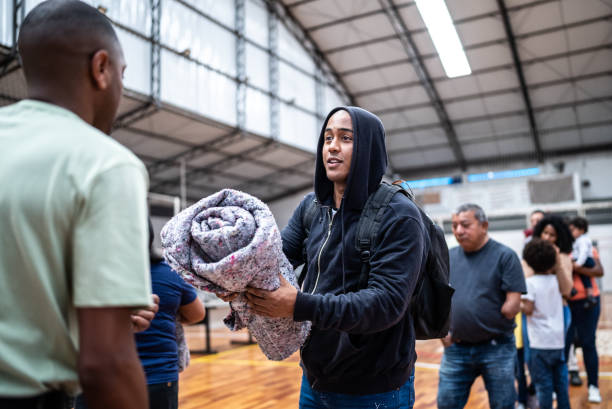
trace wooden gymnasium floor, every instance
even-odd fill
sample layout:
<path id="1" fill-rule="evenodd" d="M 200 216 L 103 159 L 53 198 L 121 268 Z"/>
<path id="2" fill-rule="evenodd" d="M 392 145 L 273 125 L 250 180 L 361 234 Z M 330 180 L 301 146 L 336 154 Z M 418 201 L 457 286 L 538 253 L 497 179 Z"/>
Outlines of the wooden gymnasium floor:
<path id="1" fill-rule="evenodd" d="M 179 383 L 179 405 L 181 409 L 217 408 L 232 409 L 297 408 L 301 376 L 298 353 L 281 362 L 268 361 L 256 345 L 232 345 L 231 340 L 243 341 L 248 338 L 245 332 L 231 333 L 223 328 L 219 328 L 212 331 L 212 346 L 220 352 L 213 355 L 192 354 L 191 364 L 181 376 Z M 612 294 L 608 294 L 603 297 L 603 306 L 597 335 L 598 350 L 600 357 L 600 389 L 602 397 L 602 404 L 588 404 L 586 386 L 570 388 L 571 405 L 573 409 L 588 408 L 612 408 Z M 442 350 L 439 340 L 417 342 L 418 357 L 415 378 L 416 403 L 415 408 L 435 408 L 438 378 L 438 366 L 441 358 Z M 470 398 L 466 407 L 472 409 L 488 407 L 487 395 L 480 377 L 472 387 Z M 203 348 L 203 328 L 191 327 L 186 332 L 190 348 L 194 350 Z M 210 317 L 215 321 L 222 317 L 223 312 L 214 310 Z M 579 364 L 583 372 L 582 358 L 579 351 Z M 586 375 L 582 372 L 583 383 L 586 383 Z"/>

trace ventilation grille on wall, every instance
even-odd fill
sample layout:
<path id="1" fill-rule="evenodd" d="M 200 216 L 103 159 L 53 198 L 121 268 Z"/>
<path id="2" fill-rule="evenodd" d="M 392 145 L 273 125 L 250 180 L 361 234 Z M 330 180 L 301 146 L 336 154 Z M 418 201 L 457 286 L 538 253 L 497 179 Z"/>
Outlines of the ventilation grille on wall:
<path id="1" fill-rule="evenodd" d="M 576 195 L 574 189 L 574 180 L 573 175 L 565 175 L 549 179 L 536 179 L 528 181 L 528 187 L 531 204 L 548 204 L 575 201 L 576 199 Z"/>

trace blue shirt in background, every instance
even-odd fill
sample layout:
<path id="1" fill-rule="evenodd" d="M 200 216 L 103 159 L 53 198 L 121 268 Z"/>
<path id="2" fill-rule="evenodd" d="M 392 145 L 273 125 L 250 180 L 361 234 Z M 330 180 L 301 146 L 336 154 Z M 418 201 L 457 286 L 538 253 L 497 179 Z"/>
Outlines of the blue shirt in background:
<path id="1" fill-rule="evenodd" d="M 181 278 L 169 265 L 163 262 L 151 264 L 151 276 L 153 293 L 157 294 L 160 299 L 159 310 L 148 329 L 135 335 L 138 351 L 147 379 L 147 384 L 154 384 L 178 381 L 178 355 L 175 331 L 175 321 L 179 308 L 194 301 L 197 296 L 195 289 Z"/>

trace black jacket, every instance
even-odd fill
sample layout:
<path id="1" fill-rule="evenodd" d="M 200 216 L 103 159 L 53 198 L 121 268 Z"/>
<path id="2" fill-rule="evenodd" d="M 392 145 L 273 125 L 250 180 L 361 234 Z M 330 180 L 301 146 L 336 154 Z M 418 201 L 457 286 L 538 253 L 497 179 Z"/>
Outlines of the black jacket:
<path id="1" fill-rule="evenodd" d="M 315 178 L 315 192 L 306 196 L 295 211 L 288 225 L 282 232 L 284 252 L 295 267 L 307 261 L 308 267 L 302 289 L 298 294 L 293 318 L 298 321 L 310 320 L 313 324 L 311 334 L 301 351 L 302 366 L 311 385 L 316 390 L 360 395 L 387 392 L 403 385 L 412 373 L 416 358 L 414 328 L 408 309 L 418 275 L 425 263 L 428 241 L 422 219 L 416 206 L 404 195 L 396 194 L 391 201 L 372 249 L 371 266 L 367 288 L 358 288 L 358 280 L 361 269 L 360 257 L 355 244 L 356 227 L 362 210 L 369 195 L 377 190 L 387 165 L 383 126 L 378 118 L 365 110 L 353 107 L 341 107 L 331 111 L 323 125 L 318 144 Z M 348 111 L 352 119 L 354 134 L 352 162 L 342 204 L 332 219 L 333 185 L 327 178 L 322 158 L 323 134 L 328 118 L 339 109 Z M 318 211 L 312 223 L 308 239 L 305 244 L 307 260 L 304 260 L 303 243 L 306 236 L 301 215 L 316 196 Z"/>

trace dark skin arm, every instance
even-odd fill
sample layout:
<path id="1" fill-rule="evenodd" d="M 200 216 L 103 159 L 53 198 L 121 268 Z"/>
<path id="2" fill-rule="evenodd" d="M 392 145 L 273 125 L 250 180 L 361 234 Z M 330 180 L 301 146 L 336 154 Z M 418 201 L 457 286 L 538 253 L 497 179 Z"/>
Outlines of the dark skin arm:
<path id="1" fill-rule="evenodd" d="M 205 309 L 200 299 L 196 297 L 191 303 L 181 306 L 179 310 L 179 319 L 181 323 L 186 324 L 193 324 L 199 322 L 203 320 L 205 316 Z"/>
<path id="2" fill-rule="evenodd" d="M 522 312 L 526 315 L 530 315 L 533 313 L 534 307 L 534 302 L 532 301 L 526 300 L 522 300 L 521 304 L 521 308 Z"/>
<path id="3" fill-rule="evenodd" d="M 277 318 L 284 317 L 293 317 L 294 309 L 297 296 L 298 290 L 294 287 L 280 274 L 280 286 L 277 290 L 271 291 L 263 290 L 251 287 L 247 287 L 247 291 L 246 296 L 250 307 L 258 314 L 264 316 Z"/>
<path id="4" fill-rule="evenodd" d="M 501 312 L 506 318 L 511 320 L 515 318 L 516 314 L 520 311 L 520 301 L 521 294 L 518 292 L 506 292 L 506 299 L 503 305 L 502 304 Z"/>
<path id="5" fill-rule="evenodd" d="M 599 260 L 600 259 L 594 259 L 595 261 L 595 267 L 587 268 L 589 267 L 578 266 L 574 266 L 574 272 L 591 277 L 599 277 L 603 276 L 604 273 L 603 268 Z"/>
<path id="6" fill-rule="evenodd" d="M 123 409 L 147 409 L 149 405 L 144 373 L 138 356 L 134 339 L 134 327 L 132 321 L 132 308 L 116 307 L 118 308 L 81 308 L 77 310 L 79 326 L 79 335 L 80 341 L 78 361 L 78 374 L 85 398 L 90 409 L 102 409 L 106 408 Z"/>

